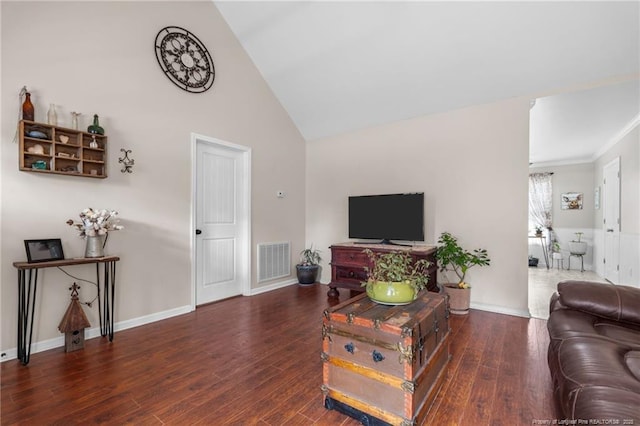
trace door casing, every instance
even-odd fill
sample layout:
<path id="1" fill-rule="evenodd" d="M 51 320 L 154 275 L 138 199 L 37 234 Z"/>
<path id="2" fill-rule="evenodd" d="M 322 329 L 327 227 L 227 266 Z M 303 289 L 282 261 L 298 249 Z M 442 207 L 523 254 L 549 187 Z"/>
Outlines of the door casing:
<path id="1" fill-rule="evenodd" d="M 197 284 L 196 279 L 197 275 L 196 266 L 196 218 L 197 186 L 197 143 L 204 143 L 223 149 L 228 149 L 241 152 L 243 159 L 245 172 L 243 194 L 248 216 L 244 226 L 245 228 L 243 234 L 245 239 L 244 244 L 245 249 L 238 260 L 239 267 L 243 276 L 247 278 L 242 283 L 242 295 L 251 295 L 251 241 L 252 237 L 251 232 L 251 148 L 203 135 L 191 133 L 191 203 L 190 236 L 191 280 L 191 309 L 196 310 L 196 288 Z"/>
<path id="2" fill-rule="evenodd" d="M 619 284 L 620 270 L 619 272 L 620 254 L 620 203 L 621 199 L 620 182 L 620 158 L 618 157 L 613 160 L 604 166 L 603 171 L 603 175 L 604 179 L 610 179 L 607 183 L 603 185 L 603 219 L 608 222 L 603 224 L 605 266 L 604 267 L 604 278 L 609 281 L 615 284 Z"/>

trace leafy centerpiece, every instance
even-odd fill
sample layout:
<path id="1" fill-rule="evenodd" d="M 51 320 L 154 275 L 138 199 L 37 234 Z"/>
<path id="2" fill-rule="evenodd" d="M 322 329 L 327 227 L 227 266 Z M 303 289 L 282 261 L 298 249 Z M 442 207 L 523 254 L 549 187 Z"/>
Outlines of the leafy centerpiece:
<path id="1" fill-rule="evenodd" d="M 66 223 L 70 226 L 75 227 L 79 232 L 79 237 L 86 238 L 85 257 L 104 257 L 104 249 L 109 232 L 123 229 L 123 225 L 119 225 L 118 212 L 114 210 L 102 209 L 101 210 L 88 208 L 81 211 L 79 215 L 81 222 L 75 222 L 70 218 Z"/>
<path id="2" fill-rule="evenodd" d="M 364 267 L 368 274 L 368 280 L 362 283 L 370 299 L 378 303 L 393 305 L 407 304 L 416 299 L 419 291 L 425 288 L 429 278 L 428 269 L 430 264 L 425 258 L 415 261 L 407 251 L 376 252 L 366 249 L 365 253 L 370 259 L 371 267 Z"/>

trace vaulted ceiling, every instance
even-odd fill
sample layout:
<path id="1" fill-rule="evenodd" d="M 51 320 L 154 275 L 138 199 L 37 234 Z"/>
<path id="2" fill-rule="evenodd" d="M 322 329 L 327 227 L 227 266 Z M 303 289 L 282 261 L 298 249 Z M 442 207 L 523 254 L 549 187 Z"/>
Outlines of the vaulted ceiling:
<path id="1" fill-rule="evenodd" d="M 376 125 L 519 96 L 535 97 L 576 87 L 610 80 L 636 78 L 625 90 L 614 89 L 610 96 L 597 93 L 593 99 L 607 109 L 623 109 L 625 117 L 635 106 L 635 116 L 640 112 L 637 80 L 640 75 L 640 2 L 481 2 L 425 2 L 261 1 L 215 1 L 217 7 L 304 137 L 313 140 Z M 548 161 L 552 159 L 537 153 L 549 151 L 548 146 L 535 149 L 536 135 L 547 135 L 537 143 L 553 141 L 552 148 L 566 156 L 588 157 L 585 144 L 570 148 L 566 138 L 552 136 L 553 131 L 532 128 L 532 155 Z M 588 113 L 596 115 L 600 128 L 590 132 L 586 128 L 594 123 L 591 114 L 573 124 L 584 134 L 612 135 L 620 131 L 620 117 L 601 116 L 594 107 Z M 566 118 L 583 113 L 557 110 L 563 106 L 570 108 L 588 103 L 584 95 L 578 102 L 567 101 L 555 103 L 555 111 L 546 123 L 552 129 L 571 132 Z M 549 103 L 540 99 L 536 107 L 541 113 Z"/>

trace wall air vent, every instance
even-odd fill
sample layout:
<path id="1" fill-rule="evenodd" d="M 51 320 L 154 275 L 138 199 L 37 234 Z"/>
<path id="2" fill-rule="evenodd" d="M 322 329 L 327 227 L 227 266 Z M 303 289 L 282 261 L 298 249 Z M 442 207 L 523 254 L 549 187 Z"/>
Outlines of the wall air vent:
<path id="1" fill-rule="evenodd" d="M 258 282 L 261 282 L 291 275 L 291 267 L 290 242 L 279 242 L 277 243 L 262 243 L 257 245 L 258 253 Z"/>

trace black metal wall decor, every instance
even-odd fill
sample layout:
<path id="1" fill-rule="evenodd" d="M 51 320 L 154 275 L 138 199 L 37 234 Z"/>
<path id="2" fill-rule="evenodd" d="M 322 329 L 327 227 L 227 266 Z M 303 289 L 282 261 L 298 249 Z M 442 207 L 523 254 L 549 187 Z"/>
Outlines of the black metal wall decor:
<path id="1" fill-rule="evenodd" d="M 191 32 L 181 27 L 169 26 L 160 30 L 155 39 L 155 47 L 156 57 L 161 68 L 167 76 L 175 85 L 188 92 L 201 93 L 209 89 L 213 84 L 215 77 L 215 71 L 212 59 L 204 44 Z"/>
<path id="2" fill-rule="evenodd" d="M 123 157 L 119 158 L 119 163 L 123 163 L 123 167 L 121 170 L 122 173 L 131 173 L 133 172 L 132 168 L 135 163 L 134 159 L 128 157 L 128 155 L 133 151 L 121 148 L 120 151 L 124 153 Z"/>

